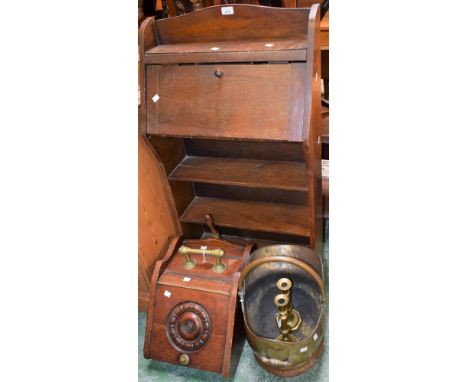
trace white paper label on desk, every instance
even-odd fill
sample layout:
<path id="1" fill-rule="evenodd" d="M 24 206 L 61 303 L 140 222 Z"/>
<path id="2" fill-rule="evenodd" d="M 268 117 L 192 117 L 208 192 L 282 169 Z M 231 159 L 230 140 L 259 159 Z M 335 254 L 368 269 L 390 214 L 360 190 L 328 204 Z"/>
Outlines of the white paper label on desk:
<path id="1" fill-rule="evenodd" d="M 222 7 L 221 9 L 222 15 L 232 15 L 234 14 L 234 10 L 232 6 L 228 6 L 230 7 Z"/>
<path id="2" fill-rule="evenodd" d="M 152 98 L 153 102 L 156 103 L 159 99 L 160 98 L 158 94 L 155 94 Z"/>
<path id="3" fill-rule="evenodd" d="M 188 282 L 192 279 L 189 277 L 184 277 L 183 280 L 184 282 Z"/>
<path id="4" fill-rule="evenodd" d="M 301 353 L 307 351 L 308 347 L 306 345 L 304 348 L 303 346 L 300 350 Z"/>
<path id="5" fill-rule="evenodd" d="M 171 294 L 171 292 L 170 292 L 166 290 L 165 289 L 164 295 L 165 297 L 170 298 Z"/>

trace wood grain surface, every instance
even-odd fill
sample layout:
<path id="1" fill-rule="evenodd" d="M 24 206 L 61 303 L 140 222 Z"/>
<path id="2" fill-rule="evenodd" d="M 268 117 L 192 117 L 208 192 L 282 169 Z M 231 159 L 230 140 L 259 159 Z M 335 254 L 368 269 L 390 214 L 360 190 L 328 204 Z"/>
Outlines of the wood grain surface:
<path id="1" fill-rule="evenodd" d="M 139 135 L 138 142 L 138 156 L 139 160 L 138 173 L 138 232 L 139 310 L 146 311 L 149 298 L 149 289 L 151 277 L 155 263 L 164 253 L 167 248 L 168 242 L 181 231 L 177 216 L 173 208 L 173 204 L 164 171 L 155 155 L 154 150 L 145 138 Z"/>
<path id="2" fill-rule="evenodd" d="M 237 4 L 233 6 L 234 15 L 222 15 L 222 6 L 209 7 L 186 15 L 164 19 L 157 21 L 158 31 L 158 40 L 161 45 L 180 43 L 215 41 L 267 40 L 299 38 L 306 39 L 307 35 L 307 22 L 309 14 L 309 9 L 286 9 Z"/>
<path id="3" fill-rule="evenodd" d="M 274 188 L 288 190 L 307 191 L 307 180 L 306 182 L 307 169 L 305 163 L 232 158 L 188 157 L 186 157 L 176 168 L 170 175 L 169 179 L 173 180 L 232 185 L 252 187 Z"/>
<path id="4" fill-rule="evenodd" d="M 252 41 L 215 41 L 191 43 L 184 43 L 169 45 L 159 45 L 147 51 L 145 59 L 148 64 L 172 64 L 176 63 L 217 62 L 279 61 L 306 61 L 306 44 L 304 40 L 300 39 L 276 40 L 272 39 L 270 40 L 260 41 L 256 40 Z"/>
<path id="5" fill-rule="evenodd" d="M 321 251 L 323 213 L 322 208 L 321 150 L 322 146 L 321 95 L 320 29 L 319 6 L 315 5 L 308 9 L 286 9 L 232 4 L 234 15 L 222 15 L 222 7 L 207 8 L 184 16 L 144 23 L 140 34 L 141 80 L 143 114 L 142 131 L 150 136 L 159 155 L 158 159 L 169 177 L 174 210 L 186 235 L 192 238 L 206 230 L 205 213 L 212 213 L 217 225 L 232 230 L 229 234 L 271 240 L 273 235 L 293 241 L 304 239 L 314 250 Z M 301 53 L 300 62 L 280 59 Z M 239 62 L 249 55 L 254 55 L 250 62 Z"/>
<path id="6" fill-rule="evenodd" d="M 257 230 L 282 233 L 295 235 L 308 236 L 310 232 L 307 224 L 308 216 L 308 207 L 257 202 L 229 200 L 212 198 L 196 197 L 181 217 L 181 221 L 199 223 L 203 223 L 205 214 L 210 212 L 216 219 L 216 223 L 221 226 L 231 227 L 243 229 Z"/>
<path id="7" fill-rule="evenodd" d="M 147 124 L 148 132 L 154 134 L 178 136 L 301 141 L 301 137 L 303 103 L 299 101 L 303 98 L 304 89 L 302 81 L 298 80 L 304 76 L 305 64 L 225 65 L 149 66 L 147 74 Z M 216 70 L 222 73 L 221 79 L 215 75 Z M 156 103 L 152 99 L 156 94 L 159 98 Z"/>
<path id="8" fill-rule="evenodd" d="M 151 300 L 147 321 L 144 350 L 145 357 L 175 364 L 179 364 L 179 356 L 184 353 L 189 356 L 189 367 L 215 372 L 227 377 L 234 372 L 239 358 L 239 352 L 242 348 L 242 337 L 239 332 L 239 317 L 236 313 L 237 309 L 237 290 L 240 267 L 249 255 L 252 249 L 251 245 L 243 246 L 212 238 L 201 240 L 183 240 L 179 237 L 173 240 L 163 258 L 157 262 L 152 278 L 151 291 Z M 169 337 L 167 328 L 169 314 L 176 306 L 187 302 L 201 306 L 206 312 L 208 319 L 209 336 L 204 345 L 196 351 L 190 351 L 178 348 Z M 214 273 L 212 269 L 213 259 L 208 256 L 205 264 L 201 255 L 191 255 L 196 261 L 196 267 L 188 270 L 183 268 L 185 257 L 177 251 L 181 244 L 190 248 L 199 248 L 203 246 L 208 250 L 220 248 L 224 250 L 223 262 L 228 265 L 224 273 Z"/>

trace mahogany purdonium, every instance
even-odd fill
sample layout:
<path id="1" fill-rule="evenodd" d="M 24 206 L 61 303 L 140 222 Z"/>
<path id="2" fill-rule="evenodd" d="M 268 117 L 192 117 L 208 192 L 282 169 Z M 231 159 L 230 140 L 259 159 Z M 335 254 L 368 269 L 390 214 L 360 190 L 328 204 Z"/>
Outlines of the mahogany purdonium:
<path id="1" fill-rule="evenodd" d="M 295 376 L 304 373 L 314 365 L 322 350 L 325 321 L 323 305 L 324 292 L 323 285 L 323 267 L 321 259 L 314 251 L 307 247 L 295 245 L 273 245 L 260 248 L 251 255 L 242 272 L 239 284 L 239 290 L 247 339 L 259 364 L 270 373 L 285 377 Z"/>
<path id="2" fill-rule="evenodd" d="M 185 240 L 181 237 L 177 237 L 171 243 L 163 259 L 157 262 L 153 274 L 144 348 L 144 357 L 219 373 L 227 377 L 234 371 L 242 349 L 242 320 L 237 304 L 237 293 L 240 267 L 246 260 L 251 251 L 252 245 L 239 245 L 215 238 L 192 240 Z"/>

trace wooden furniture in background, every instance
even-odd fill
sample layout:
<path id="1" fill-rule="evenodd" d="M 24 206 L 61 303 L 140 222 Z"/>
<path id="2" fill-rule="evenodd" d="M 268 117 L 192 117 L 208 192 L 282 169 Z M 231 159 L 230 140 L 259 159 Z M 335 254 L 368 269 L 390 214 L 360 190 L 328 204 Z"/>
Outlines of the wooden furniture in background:
<path id="1" fill-rule="evenodd" d="M 327 101 L 329 98 L 329 23 L 328 0 L 282 0 L 284 8 L 296 8 L 309 7 L 315 4 L 321 4 L 320 38 L 321 62 L 321 70 L 323 85 L 323 96 Z M 329 114 L 328 101 L 327 103 L 327 107 L 322 107 L 322 159 L 327 161 L 327 166 L 328 168 L 329 150 Z M 328 218 L 329 192 L 329 179 L 328 174 L 322 178 L 323 207 L 324 217 Z"/>
<path id="2" fill-rule="evenodd" d="M 322 77 L 324 89 L 323 97 L 328 101 L 329 99 L 329 12 L 327 12 L 321 20 L 321 59 Z M 329 151 L 329 111 L 328 102 L 326 102 L 327 106 L 322 108 L 322 159 L 327 160 L 326 164 L 328 169 Z M 327 175 L 322 177 L 322 189 L 324 201 L 324 217 L 329 218 L 329 181 L 328 170 Z"/>
<path id="3" fill-rule="evenodd" d="M 321 253 L 322 240 L 321 147 L 320 62 L 318 4 L 309 9 L 289 9 L 242 5 L 229 5 L 231 15 L 224 13 L 226 7 L 216 6 L 175 18 L 144 21 L 140 30 L 142 133 L 150 138 L 170 183 L 174 219 L 179 219 L 184 235 L 191 240 L 205 235 L 204 217 L 207 212 L 212 214 L 225 235 L 234 240 L 255 242 L 259 244 L 278 242 L 306 244 Z"/>
<path id="4" fill-rule="evenodd" d="M 173 207 L 168 191 L 161 180 L 165 179 L 164 170 L 160 165 L 153 148 L 145 137 L 139 134 L 138 143 L 138 156 L 139 160 L 138 175 L 138 253 L 139 311 L 146 311 L 150 295 L 151 276 L 156 262 L 165 251 L 171 239 L 181 233 L 180 225 L 170 212 Z"/>
<path id="5" fill-rule="evenodd" d="M 143 21 L 144 17 L 143 4 L 143 0 L 138 0 L 138 26 Z"/>
<path id="6" fill-rule="evenodd" d="M 207 7 L 217 5 L 244 4 L 258 5 L 261 3 L 256 0 L 166 0 L 168 11 L 168 16 L 172 17 L 200 10 Z"/>

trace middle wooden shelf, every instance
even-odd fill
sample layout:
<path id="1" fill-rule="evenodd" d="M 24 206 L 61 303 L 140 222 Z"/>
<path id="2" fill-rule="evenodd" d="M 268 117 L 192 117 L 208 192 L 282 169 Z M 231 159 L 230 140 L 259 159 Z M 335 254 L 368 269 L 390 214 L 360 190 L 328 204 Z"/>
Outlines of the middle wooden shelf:
<path id="1" fill-rule="evenodd" d="M 238 186 L 270 188 L 299 191 L 307 191 L 307 168 L 304 162 L 293 162 L 236 158 L 224 158 L 202 157 L 186 156 L 169 175 L 169 179 L 175 181 L 184 181 Z"/>

